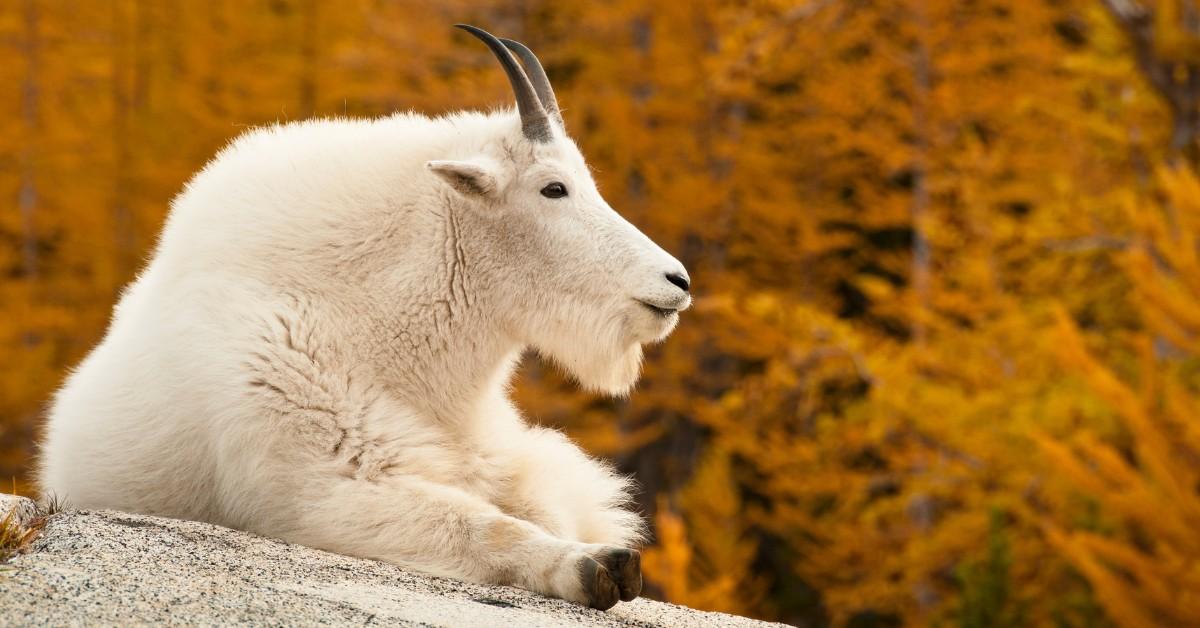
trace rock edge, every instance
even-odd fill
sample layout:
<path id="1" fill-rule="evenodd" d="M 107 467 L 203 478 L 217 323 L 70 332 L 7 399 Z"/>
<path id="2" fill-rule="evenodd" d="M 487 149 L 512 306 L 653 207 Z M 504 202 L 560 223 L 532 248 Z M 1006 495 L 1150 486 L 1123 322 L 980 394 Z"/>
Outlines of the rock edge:
<path id="1" fill-rule="evenodd" d="M 30 551 L 0 566 L 0 598 L 4 611 L 0 625 L 142 625 L 157 624 L 224 625 L 248 623 L 263 625 L 529 626 L 601 626 L 746 628 L 780 626 L 737 616 L 707 612 L 640 598 L 601 612 L 512 587 L 478 585 L 412 572 L 387 563 L 338 555 L 209 524 L 108 511 L 67 511 L 51 517 Z M 0 495 L 0 517 L 15 507 L 21 516 L 36 517 L 37 510 L 28 499 Z"/>

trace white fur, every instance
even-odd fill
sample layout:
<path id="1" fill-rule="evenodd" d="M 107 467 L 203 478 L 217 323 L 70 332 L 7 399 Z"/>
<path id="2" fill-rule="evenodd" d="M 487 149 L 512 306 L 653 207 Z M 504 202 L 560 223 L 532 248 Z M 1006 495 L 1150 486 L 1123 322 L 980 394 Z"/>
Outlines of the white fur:
<path id="1" fill-rule="evenodd" d="M 106 337 L 69 378 L 50 411 L 41 469 L 42 488 L 82 508 L 108 508 L 213 522 L 347 554 L 376 558 L 467 580 L 511 584 L 582 602 L 578 561 L 601 546 L 631 546 L 640 540 L 642 520 L 627 510 L 629 483 L 556 432 L 526 424 L 505 395 L 512 370 L 525 348 L 532 347 L 593 389 L 623 395 L 638 378 L 642 344 L 662 340 L 677 322 L 637 302 L 684 310 L 691 299 L 663 276 L 683 272 L 681 265 L 617 215 L 600 197 L 577 148 L 565 135 L 537 145 L 522 137 L 515 111 L 430 118 L 408 113 L 370 121 L 322 120 L 256 129 L 237 139 L 199 173 L 176 200 L 152 261 L 121 298 Z M 567 184 L 567 198 L 547 199 L 538 192 L 552 180 Z"/>

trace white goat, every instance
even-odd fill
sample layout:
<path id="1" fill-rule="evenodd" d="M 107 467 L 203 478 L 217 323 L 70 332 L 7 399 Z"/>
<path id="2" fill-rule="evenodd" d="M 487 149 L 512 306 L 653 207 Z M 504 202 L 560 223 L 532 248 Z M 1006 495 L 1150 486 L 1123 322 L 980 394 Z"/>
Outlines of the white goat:
<path id="1" fill-rule="evenodd" d="M 464 25 L 499 57 L 517 96 L 517 112 L 457 113 L 436 120 L 409 113 L 370 121 L 320 120 L 259 129 L 239 137 L 202 170 L 175 200 L 153 259 L 117 304 L 108 334 L 66 382 L 51 408 L 40 473 L 42 488 L 81 508 L 108 508 L 214 522 L 344 554 L 369 557 L 476 582 L 510 584 L 604 609 L 640 594 L 641 517 L 627 510 L 629 482 L 552 430 L 527 425 L 508 400 L 505 386 L 527 346 L 557 362 L 586 387 L 613 394 L 626 394 L 639 375 L 643 344 L 663 340 L 691 302 L 683 266 L 614 212 L 601 197 L 575 144 L 566 136 L 552 90 L 537 59 L 522 45 Z"/>

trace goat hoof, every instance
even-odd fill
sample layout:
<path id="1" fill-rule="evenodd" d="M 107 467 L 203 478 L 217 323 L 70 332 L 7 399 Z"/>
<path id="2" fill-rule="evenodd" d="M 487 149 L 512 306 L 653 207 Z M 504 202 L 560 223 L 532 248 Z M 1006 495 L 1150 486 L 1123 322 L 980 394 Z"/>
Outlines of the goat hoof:
<path id="1" fill-rule="evenodd" d="M 620 600 L 625 601 L 633 600 L 640 595 L 642 589 L 641 558 L 639 551 L 625 548 L 609 548 L 602 551 L 595 557 L 605 568 L 614 579 L 618 587 Z"/>
<path id="2" fill-rule="evenodd" d="M 583 591 L 589 607 L 601 610 L 607 610 L 616 604 L 620 596 L 620 590 L 612 575 L 606 567 L 596 560 L 590 557 L 584 557 L 581 562 L 580 568 Z"/>

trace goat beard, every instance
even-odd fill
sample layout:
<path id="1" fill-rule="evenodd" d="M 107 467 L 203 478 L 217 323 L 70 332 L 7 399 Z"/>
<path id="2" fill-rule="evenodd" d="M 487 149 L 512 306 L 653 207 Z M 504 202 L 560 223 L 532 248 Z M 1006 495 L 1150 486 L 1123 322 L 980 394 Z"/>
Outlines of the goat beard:
<path id="1" fill-rule="evenodd" d="M 634 343 L 613 355 L 606 356 L 602 359 L 589 360 L 581 365 L 564 366 L 584 389 L 596 391 L 615 397 L 626 397 L 640 377 L 643 353 L 641 344 Z"/>
<path id="2" fill-rule="evenodd" d="M 539 353 L 559 366 L 585 389 L 617 397 L 623 397 L 629 393 L 640 377 L 643 354 L 641 343 L 627 339 L 624 334 L 616 330 L 604 330 L 590 333 L 558 334 L 535 345 Z"/>

